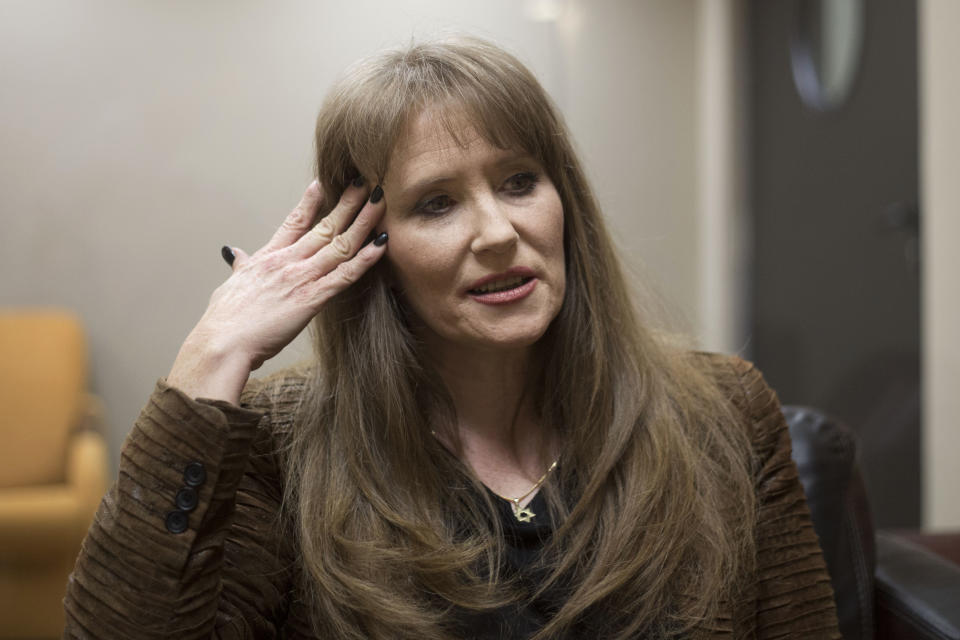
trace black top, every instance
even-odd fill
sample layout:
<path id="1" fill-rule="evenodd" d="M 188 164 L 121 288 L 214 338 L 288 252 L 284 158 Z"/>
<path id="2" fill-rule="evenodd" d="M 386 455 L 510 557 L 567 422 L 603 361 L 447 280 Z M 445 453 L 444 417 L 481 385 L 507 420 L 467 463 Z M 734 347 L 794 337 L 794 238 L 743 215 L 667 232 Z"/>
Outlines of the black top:
<path id="1" fill-rule="evenodd" d="M 528 522 L 520 522 L 514 515 L 511 503 L 490 491 L 490 495 L 498 508 L 504 534 L 504 553 L 502 569 L 506 576 L 516 576 L 522 589 L 532 595 L 543 578 L 535 565 L 541 550 L 553 531 L 545 498 L 539 491 L 526 507 L 536 515 Z M 462 612 L 457 616 L 459 636 L 478 640 L 499 639 L 527 639 L 542 628 L 556 609 L 556 599 L 549 593 L 533 601 L 527 600 L 486 613 Z"/>

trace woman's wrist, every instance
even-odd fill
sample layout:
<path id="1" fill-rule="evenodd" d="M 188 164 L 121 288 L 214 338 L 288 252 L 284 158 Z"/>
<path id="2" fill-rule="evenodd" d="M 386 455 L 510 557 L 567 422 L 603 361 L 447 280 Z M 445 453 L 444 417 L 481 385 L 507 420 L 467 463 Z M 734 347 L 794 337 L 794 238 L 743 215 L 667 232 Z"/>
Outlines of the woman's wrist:
<path id="1" fill-rule="evenodd" d="M 252 369 L 248 357 L 240 351 L 219 345 L 215 340 L 207 340 L 191 335 L 182 346 L 167 378 L 167 383 L 193 398 L 205 398 L 223 400 L 239 405 L 240 396 Z"/>

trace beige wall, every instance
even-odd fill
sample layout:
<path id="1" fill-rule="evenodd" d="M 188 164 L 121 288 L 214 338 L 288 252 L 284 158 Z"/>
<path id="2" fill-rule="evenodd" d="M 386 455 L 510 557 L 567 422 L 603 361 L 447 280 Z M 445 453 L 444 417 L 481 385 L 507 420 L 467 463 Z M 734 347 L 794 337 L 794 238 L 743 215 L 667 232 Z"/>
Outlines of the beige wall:
<path id="1" fill-rule="evenodd" d="M 197 2 L 136 0 L 127 2 L 8 0 L 0 5 L 0 254 L 0 304 L 66 305 L 80 311 L 90 333 L 93 389 L 106 399 L 114 455 L 157 378 L 167 373 L 180 343 L 204 310 L 209 294 L 228 274 L 218 252 L 224 242 L 254 250 L 265 241 L 310 179 L 312 122 L 327 85 L 348 63 L 384 47 L 450 28 L 488 36 L 514 50 L 531 65 L 566 113 L 616 237 L 631 265 L 645 260 L 667 294 L 691 318 L 697 317 L 696 72 L 697 4 L 692 1 L 588 0 L 448 2 L 437 0 L 339 3 L 305 0 L 270 3 L 230 0 Z M 267 368 L 275 368 L 309 353 L 301 339 Z M 533 9 L 563 9 L 557 21 L 533 22 Z"/>
<path id="2" fill-rule="evenodd" d="M 920 120 L 923 271 L 923 359 L 924 392 L 923 405 L 924 427 L 923 439 L 925 498 L 925 526 L 934 529 L 960 528 L 960 465 L 957 461 L 960 450 L 960 260 L 956 249 L 960 234 L 960 123 L 960 74 L 956 71 L 960 57 L 960 41 L 957 30 L 960 25 L 960 4 L 954 0 L 923 0 L 920 4 Z"/>
<path id="3" fill-rule="evenodd" d="M 571 10 L 558 29 L 566 68 L 559 96 L 599 200 L 610 220 L 610 229 L 630 275 L 636 280 L 653 281 L 671 305 L 672 319 L 693 332 L 698 312 L 697 189 L 697 3 L 692 1 L 660 0 L 654 2 L 573 0 Z"/>
<path id="4" fill-rule="evenodd" d="M 747 197 L 747 93 L 746 8 L 743 0 L 700 0 L 698 9 L 696 86 L 697 94 L 697 133 L 696 137 L 698 258 L 697 296 L 698 306 L 696 329 L 703 349 L 746 355 L 750 327 L 747 304 L 752 226 Z"/>

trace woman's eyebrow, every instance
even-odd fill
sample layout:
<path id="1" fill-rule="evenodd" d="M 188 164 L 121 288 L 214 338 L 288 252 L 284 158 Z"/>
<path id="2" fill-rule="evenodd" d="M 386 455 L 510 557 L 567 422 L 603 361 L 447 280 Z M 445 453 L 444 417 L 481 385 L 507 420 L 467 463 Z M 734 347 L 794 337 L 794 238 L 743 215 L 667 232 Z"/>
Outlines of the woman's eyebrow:
<path id="1" fill-rule="evenodd" d="M 524 152 L 510 151 L 505 151 L 489 163 L 491 167 L 498 170 L 517 163 L 532 163 L 537 164 L 533 157 Z M 443 174 L 438 176 L 432 176 L 413 182 L 407 186 L 401 188 L 401 193 L 417 192 L 431 188 L 441 184 L 456 180 L 456 175 Z"/>
<path id="2" fill-rule="evenodd" d="M 413 183 L 408 186 L 403 187 L 401 191 L 405 193 L 422 191 L 441 184 L 455 180 L 455 177 L 451 175 L 440 175 L 442 176 L 429 177 Z"/>

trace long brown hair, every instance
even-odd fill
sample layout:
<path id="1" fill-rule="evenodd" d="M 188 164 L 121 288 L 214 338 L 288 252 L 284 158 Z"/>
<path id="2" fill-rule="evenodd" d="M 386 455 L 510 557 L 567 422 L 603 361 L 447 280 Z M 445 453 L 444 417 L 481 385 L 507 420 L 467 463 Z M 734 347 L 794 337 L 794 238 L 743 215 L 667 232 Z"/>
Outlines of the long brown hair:
<path id="1" fill-rule="evenodd" d="M 713 378 L 687 352 L 669 345 L 637 317 L 604 223 L 559 115 L 535 78 L 517 59 L 488 42 L 463 38 L 410 46 L 357 64 L 334 88 L 320 111 L 316 130 L 317 174 L 332 203 L 356 174 L 382 181 L 390 154 L 413 116 L 428 107 L 448 115 L 450 133 L 456 137 L 455 116 L 466 115 L 493 146 L 525 150 L 542 164 L 559 192 L 563 206 L 567 289 L 562 307 L 542 341 L 545 362 L 534 397 L 542 420 L 561 435 L 561 464 L 543 489 L 557 528 L 539 560 L 545 577 L 540 589 L 562 593 L 562 602 L 537 638 L 562 637 L 588 622 L 597 637 L 626 638 L 643 631 L 665 635 L 690 631 L 713 615 L 751 562 L 754 504 L 748 434 Z M 495 508 L 470 468 L 443 450 L 430 429 L 453 427 L 456 412 L 443 383 L 421 355 L 403 304 L 391 291 L 383 262 L 326 305 L 313 324 L 317 365 L 312 368 L 290 443 L 285 502 L 302 555 L 304 596 L 312 608 L 317 635 L 341 638 L 450 638 L 457 618 L 536 596 L 500 573 L 501 533 Z"/>

